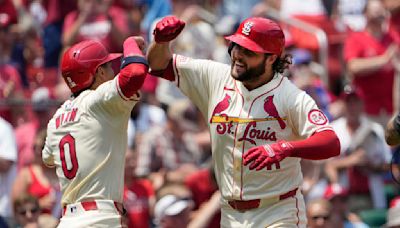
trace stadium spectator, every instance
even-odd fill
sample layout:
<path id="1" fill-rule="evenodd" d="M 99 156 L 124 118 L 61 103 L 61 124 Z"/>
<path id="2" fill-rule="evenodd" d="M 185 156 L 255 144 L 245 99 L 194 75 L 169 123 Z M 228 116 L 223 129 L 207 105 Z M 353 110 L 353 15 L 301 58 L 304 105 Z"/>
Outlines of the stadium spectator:
<path id="1" fill-rule="evenodd" d="M 15 178 L 16 173 L 17 150 L 16 145 L 15 138 L 11 124 L 6 121 L 0 117 L 0 214 L 6 221 L 11 223 L 13 219 L 12 217 L 13 215 L 12 210 L 9 210 L 12 206 L 10 198 L 11 191 L 13 182 Z"/>
<path id="2" fill-rule="evenodd" d="M 384 192 L 384 184 L 383 173 L 387 168 L 390 161 L 390 148 L 386 145 L 383 128 L 378 124 L 364 117 L 363 107 L 362 94 L 357 88 L 345 87 L 343 98 L 345 102 L 345 116 L 332 122 L 332 126 L 337 134 L 341 144 L 341 156 L 327 161 L 325 168 L 330 183 L 335 184 L 339 184 L 349 190 L 349 201 L 352 211 L 357 212 L 361 209 L 374 208 L 386 208 L 386 200 Z"/>
<path id="3" fill-rule="evenodd" d="M 345 42 L 344 51 L 344 56 L 351 82 L 361 90 L 364 95 L 363 99 L 365 104 L 365 111 L 368 117 L 382 125 L 385 126 L 393 112 L 393 92 L 395 69 L 392 62 L 396 57 L 399 52 L 398 47 L 394 42 L 394 38 L 385 30 L 388 20 L 388 13 L 383 6 L 381 1 L 377 0 L 369 0 L 365 10 L 365 14 L 367 21 L 365 31 L 350 33 Z"/>
<path id="4" fill-rule="evenodd" d="M 57 219 L 61 217 L 61 205 L 60 207 L 61 194 L 57 176 L 54 168 L 48 168 L 42 163 L 41 152 L 45 142 L 46 132 L 44 129 L 36 133 L 33 145 L 34 151 L 32 164 L 21 169 L 18 174 L 13 185 L 12 198 L 15 200 L 22 195 L 31 195 L 37 198 L 42 212 L 51 215 Z"/>
<path id="5" fill-rule="evenodd" d="M 339 185 L 335 184 L 327 187 L 324 193 L 324 199 L 329 200 L 332 206 L 332 211 L 331 215 L 333 224 L 341 225 L 345 228 L 368 228 L 368 226 L 362 222 L 360 218 L 354 213 L 351 213 L 348 208 L 348 191 Z"/>
<path id="6" fill-rule="evenodd" d="M 125 156 L 125 170 L 124 179 L 125 183 L 124 192 L 124 205 L 127 211 L 128 225 L 129 228 L 139 227 L 142 228 L 147 228 L 151 227 L 151 220 L 153 212 L 155 201 L 155 193 L 151 182 L 147 179 L 137 177 L 134 172 L 136 167 L 137 159 L 137 153 L 134 147 L 131 147 L 127 152 Z"/>
<path id="7" fill-rule="evenodd" d="M 211 200 L 216 194 L 220 194 L 219 192 L 214 173 L 211 163 L 208 164 L 209 167 L 201 169 L 186 177 L 185 180 L 185 184 L 191 192 L 194 204 L 193 210 L 201 213 L 202 210 L 214 202 Z M 213 214 L 212 219 L 205 224 L 204 223 L 204 227 L 215 228 L 220 227 L 221 214 L 219 205 L 215 205 L 218 207 L 211 207 L 211 211 L 208 210 L 209 213 Z"/>
<path id="8" fill-rule="evenodd" d="M 144 176 L 153 173 L 160 173 L 168 172 L 166 176 L 170 181 L 172 180 L 182 182 L 184 177 L 194 171 L 200 163 L 201 151 L 193 136 L 193 133 L 196 129 L 196 125 L 190 120 L 186 114 L 189 109 L 191 104 L 186 100 L 182 100 L 180 101 L 175 101 L 168 109 L 167 118 L 167 122 L 165 126 L 154 127 L 144 134 L 138 145 L 138 166 L 136 170 L 139 176 Z"/>
<path id="9" fill-rule="evenodd" d="M 98 40 L 111 52 L 121 52 L 123 42 L 129 34 L 128 22 L 124 10 L 118 7 L 112 5 L 112 0 L 78 0 L 78 9 L 67 14 L 64 22 L 62 38 L 64 48 L 84 40 Z"/>
<path id="10" fill-rule="evenodd" d="M 332 205 L 331 204 L 328 200 L 322 199 L 317 199 L 310 201 L 307 205 L 307 212 L 308 228 L 331 228 L 336 227 L 334 226 L 339 224 L 334 224 L 331 218 L 332 209 Z"/>
<path id="11" fill-rule="evenodd" d="M 50 216 L 41 215 L 41 209 L 39 205 L 38 199 L 30 195 L 20 195 L 13 201 L 13 205 L 16 222 L 17 223 L 16 228 L 54 228 L 58 225 L 58 220 Z"/>
<path id="12" fill-rule="evenodd" d="M 55 103 L 53 103 L 52 96 L 49 89 L 45 87 L 41 87 L 33 91 L 31 98 L 32 110 L 32 118 L 19 126 L 15 129 L 16 139 L 17 137 L 18 155 L 19 158 L 18 163 L 18 170 L 25 166 L 29 165 L 34 159 L 34 141 L 36 133 L 43 129 L 46 129 L 48 122 L 54 113 Z"/>

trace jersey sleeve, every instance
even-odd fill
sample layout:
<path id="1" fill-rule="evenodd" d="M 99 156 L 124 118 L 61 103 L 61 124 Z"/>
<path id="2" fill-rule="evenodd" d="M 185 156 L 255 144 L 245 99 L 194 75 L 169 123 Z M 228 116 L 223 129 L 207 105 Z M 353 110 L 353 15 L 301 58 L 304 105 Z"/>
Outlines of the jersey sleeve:
<path id="1" fill-rule="evenodd" d="M 288 103 L 289 111 L 289 120 L 292 124 L 293 129 L 294 133 L 298 135 L 299 138 L 304 139 L 309 137 L 313 135 L 314 133 L 326 130 L 334 130 L 329 125 L 328 119 L 324 113 L 320 110 L 313 99 L 305 92 L 299 89 L 295 89 L 288 97 L 289 105 Z"/>
<path id="2" fill-rule="evenodd" d="M 223 64 L 209 60 L 195 59 L 179 55 L 173 55 L 173 66 L 175 77 L 175 83 L 185 95 L 189 97 L 192 102 L 205 114 L 207 110 L 209 101 L 212 96 L 212 94 L 216 87 L 221 84 L 221 81 L 226 77 L 227 66 Z"/>
<path id="3" fill-rule="evenodd" d="M 88 108 L 93 111 L 97 113 L 97 114 L 102 113 L 108 114 L 115 117 L 123 113 L 130 112 L 134 106 L 140 99 L 140 95 L 141 94 L 137 93 L 130 97 L 125 97 L 122 92 L 119 86 L 118 80 L 118 76 L 113 79 L 100 85 L 94 92 L 89 95 L 92 96 L 88 99 Z"/>

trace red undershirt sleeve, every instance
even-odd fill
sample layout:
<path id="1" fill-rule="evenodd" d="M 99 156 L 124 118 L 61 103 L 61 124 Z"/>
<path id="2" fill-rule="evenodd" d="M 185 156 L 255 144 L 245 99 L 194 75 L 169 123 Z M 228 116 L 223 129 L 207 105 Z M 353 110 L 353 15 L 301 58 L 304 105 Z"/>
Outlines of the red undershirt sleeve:
<path id="1" fill-rule="evenodd" d="M 320 160 L 325 159 L 336 156 L 340 154 L 340 143 L 338 138 L 335 132 L 330 130 L 324 130 L 326 131 L 317 132 L 313 135 L 307 139 L 298 141 L 293 141 L 289 143 L 293 146 L 293 152 L 291 157 L 296 157 L 313 160 Z"/>
<path id="2" fill-rule="evenodd" d="M 143 84 L 148 70 L 148 66 L 144 64 L 140 63 L 131 63 L 123 68 L 120 72 L 118 79 L 119 86 L 124 96 L 129 98 L 136 94 Z"/>
<path id="3" fill-rule="evenodd" d="M 175 80 L 175 76 L 173 68 L 173 59 L 171 59 L 167 67 L 168 68 L 166 68 L 162 70 L 152 70 L 151 69 L 150 74 L 156 77 L 160 77 L 170 81 L 174 81 Z"/>

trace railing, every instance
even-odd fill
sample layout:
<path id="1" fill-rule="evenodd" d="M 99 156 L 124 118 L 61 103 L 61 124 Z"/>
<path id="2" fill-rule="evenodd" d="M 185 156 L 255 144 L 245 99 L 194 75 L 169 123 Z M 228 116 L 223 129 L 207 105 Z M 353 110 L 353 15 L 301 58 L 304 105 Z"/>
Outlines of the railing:
<path id="1" fill-rule="evenodd" d="M 275 20 L 283 22 L 288 25 L 292 26 L 304 31 L 315 35 L 318 42 L 319 48 L 319 62 L 323 67 L 323 75 L 321 75 L 323 81 L 327 87 L 329 87 L 328 68 L 328 41 L 326 33 L 321 29 L 315 26 L 295 18 L 283 17 L 280 15 L 279 11 L 273 9 L 269 9 L 266 16 Z"/>

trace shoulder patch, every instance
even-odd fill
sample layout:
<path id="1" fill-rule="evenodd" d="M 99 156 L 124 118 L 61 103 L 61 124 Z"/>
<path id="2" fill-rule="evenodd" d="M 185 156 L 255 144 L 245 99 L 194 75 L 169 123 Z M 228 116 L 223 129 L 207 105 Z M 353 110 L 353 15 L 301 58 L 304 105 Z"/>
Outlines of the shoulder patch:
<path id="1" fill-rule="evenodd" d="M 328 121 L 327 117 L 325 115 L 322 111 L 316 109 L 312 109 L 308 114 L 308 120 L 312 123 L 316 125 L 323 125 L 327 123 Z"/>

